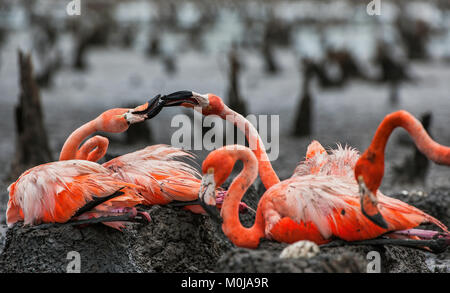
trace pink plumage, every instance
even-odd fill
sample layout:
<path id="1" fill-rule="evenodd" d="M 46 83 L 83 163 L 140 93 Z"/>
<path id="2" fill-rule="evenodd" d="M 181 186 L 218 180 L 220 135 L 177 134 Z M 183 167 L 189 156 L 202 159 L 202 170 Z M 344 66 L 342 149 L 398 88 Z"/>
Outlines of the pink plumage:
<path id="1" fill-rule="evenodd" d="M 78 210 L 96 197 L 103 197 L 113 194 L 120 189 L 124 194 L 105 202 L 94 209 L 94 211 L 103 212 L 125 207 L 132 207 L 143 202 L 143 198 L 138 193 L 139 187 L 114 178 L 111 171 L 94 162 L 79 160 L 68 160 L 49 163 L 37 166 L 26 171 L 17 180 L 8 187 L 9 197 L 7 212 L 7 223 L 10 227 L 14 222 L 23 221 L 25 225 L 33 225 L 45 222 L 55 222 L 64 223 L 71 219 Z"/>

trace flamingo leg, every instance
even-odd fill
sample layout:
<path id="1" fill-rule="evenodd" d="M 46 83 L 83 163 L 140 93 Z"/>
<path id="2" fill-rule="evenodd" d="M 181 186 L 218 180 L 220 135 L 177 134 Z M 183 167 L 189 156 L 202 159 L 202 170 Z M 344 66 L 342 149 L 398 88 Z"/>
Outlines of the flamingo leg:
<path id="1" fill-rule="evenodd" d="M 74 226 L 92 224 L 107 222 L 133 222 L 147 224 L 149 223 L 151 219 L 147 212 L 137 211 L 133 211 L 125 214 L 114 216 L 109 216 L 97 217 L 88 219 L 76 220 L 71 220 L 65 223 L 47 223 L 34 226 L 30 227 L 30 229 L 45 229 L 53 227 L 56 227 L 64 225 Z"/>
<path id="2" fill-rule="evenodd" d="M 138 211 L 137 213 L 130 212 L 126 214 L 114 216 L 110 216 L 98 217 L 89 219 L 77 220 L 72 220 L 66 223 L 65 224 L 73 226 L 78 225 L 88 224 L 92 224 L 104 222 L 117 222 L 122 221 L 142 223 L 146 224 L 150 222 L 150 218 L 148 214 L 146 212 L 142 212 Z"/>
<path id="3" fill-rule="evenodd" d="M 319 246 L 322 247 L 336 247 L 348 245 L 352 246 L 355 245 L 392 245 L 423 249 L 427 250 L 426 247 L 430 250 L 435 253 L 440 253 L 446 250 L 449 245 L 446 240 L 442 238 L 436 239 L 423 240 L 407 239 L 401 239 L 379 238 L 371 239 L 359 241 L 355 241 L 349 242 L 342 240 L 338 240 Z"/>
<path id="4" fill-rule="evenodd" d="M 97 197 L 93 196 L 93 200 L 89 202 L 83 206 L 79 209 L 77 211 L 73 217 L 76 217 L 81 215 L 86 212 L 90 211 L 99 205 L 113 198 L 120 196 L 124 194 L 124 192 L 120 191 L 124 188 L 121 188 L 112 194 L 108 196 L 104 197 Z"/>
<path id="5" fill-rule="evenodd" d="M 183 207 L 193 205 L 200 205 L 204 208 L 205 208 L 202 204 L 201 200 L 197 199 L 196 200 L 188 201 L 177 201 L 175 200 L 167 204 L 168 207 Z M 243 214 L 247 213 L 249 210 L 253 212 L 256 212 L 248 206 L 244 202 L 240 202 L 239 208 L 239 212 Z M 217 196 L 216 199 L 216 208 L 220 209 L 221 206 L 223 202 L 223 196 L 221 197 Z"/>
<path id="6" fill-rule="evenodd" d="M 395 231 L 394 232 L 387 234 L 390 235 L 402 237 L 409 237 L 414 236 L 418 237 L 423 240 L 428 240 L 443 239 L 447 245 L 450 245 L 450 234 L 446 232 L 441 232 L 429 230 L 415 229 L 407 229 L 409 230 L 405 230 Z"/>
<path id="7" fill-rule="evenodd" d="M 211 218 L 217 222 L 221 222 L 221 219 L 220 214 L 217 210 L 217 207 L 214 205 L 209 205 L 198 199 L 197 200 L 189 201 L 173 201 L 165 206 L 172 207 L 182 207 L 190 205 L 200 205 L 206 212 Z"/>

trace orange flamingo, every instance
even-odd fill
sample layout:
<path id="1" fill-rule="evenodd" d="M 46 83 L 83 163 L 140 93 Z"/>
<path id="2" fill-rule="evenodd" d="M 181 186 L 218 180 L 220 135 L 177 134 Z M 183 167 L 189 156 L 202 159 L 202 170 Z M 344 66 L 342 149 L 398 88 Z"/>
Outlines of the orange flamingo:
<path id="1" fill-rule="evenodd" d="M 250 149 L 242 146 L 226 146 L 210 153 L 202 164 L 203 178 L 199 197 L 206 211 L 213 214 L 218 212 L 210 207 L 215 205 L 214 189 L 228 178 L 237 160 L 243 161 L 244 166 L 241 172 L 233 181 L 224 200 L 221 212 L 223 220 L 222 229 L 225 234 L 235 245 L 250 248 L 256 248 L 261 238 L 269 238 L 280 242 L 291 243 L 301 240 L 309 240 L 319 244 L 325 244 L 336 238 L 348 241 L 357 241 L 375 238 L 388 232 L 413 228 L 423 223 L 430 222 L 442 228 L 445 232 L 441 233 L 430 231 L 424 236 L 445 238 L 437 244 L 434 240 L 404 240 L 406 245 L 416 245 L 441 248 L 448 245 L 450 239 L 447 228 L 436 219 L 401 201 L 379 194 L 379 204 L 383 209 L 388 225 L 387 230 L 376 225 L 361 213 L 358 186 L 353 179 L 353 168 L 359 154 L 353 149 L 340 147 L 329 155 L 318 142 L 314 142 L 308 148 L 307 159 L 299 165 L 292 177 L 274 185 L 266 191 L 259 201 L 254 225 L 250 228 L 246 228 L 239 222 L 238 205 L 245 192 L 255 179 L 258 172 L 257 159 Z M 410 231 L 391 235 L 391 237 L 401 237 L 408 233 L 414 234 Z M 393 239 L 377 239 L 376 245 L 381 240 L 395 241 Z M 371 242 L 363 241 L 366 245 Z"/>
<path id="2" fill-rule="evenodd" d="M 365 215 L 375 223 L 381 227 L 386 228 L 385 212 L 380 204 L 380 194 L 378 190 L 382 180 L 384 172 L 384 154 L 386 145 L 389 138 L 394 129 L 398 127 L 402 127 L 410 134 L 419 150 L 429 159 L 439 164 L 450 165 L 450 147 L 443 146 L 435 142 L 428 134 L 419 120 L 406 111 L 402 110 L 390 114 L 385 117 L 379 126 L 369 147 L 361 156 L 356 164 L 355 168 L 354 175 L 360 187 L 361 193 L 361 206 L 363 214 Z"/>
<path id="3" fill-rule="evenodd" d="M 421 151 L 429 158 L 437 163 L 446 164 L 450 164 L 449 148 L 444 147 L 434 142 L 428 135 L 418 120 L 417 120 L 405 111 L 401 111 L 390 115 L 380 126 L 370 148 L 364 153 L 357 165 L 357 169 L 354 168 L 356 164 L 343 164 L 335 166 L 335 172 L 343 172 L 338 168 L 344 168 L 346 173 L 350 174 L 354 170 L 360 174 L 355 173 L 362 192 L 362 200 L 368 203 L 370 211 L 365 210 L 362 202 L 363 212 L 366 215 L 372 215 L 371 219 L 386 229 L 387 227 L 379 213 L 377 212 L 376 205 L 371 203 L 381 182 L 383 176 L 384 164 L 384 147 L 390 134 L 395 127 L 400 126 L 406 128 L 415 139 L 416 143 Z M 241 115 L 232 110 L 225 105 L 220 97 L 213 94 L 200 94 L 190 91 L 179 91 L 160 98 L 165 101 L 164 107 L 175 106 L 182 106 L 191 108 L 200 109 L 203 115 L 216 115 L 235 124 L 245 135 L 258 161 L 261 180 L 267 189 L 280 182 L 278 177 L 273 169 L 265 151 L 264 145 L 261 140 L 257 131 L 250 122 Z M 321 154 L 326 153 L 325 149 L 317 142 L 313 142 L 308 149 L 307 159 L 314 156 L 317 153 Z M 322 167 L 317 161 L 315 166 L 308 170 L 312 174 L 316 173 Z M 300 171 L 303 175 L 308 174 L 300 170 L 305 169 L 305 164 L 301 164 L 294 173 L 294 176 L 299 174 Z M 350 155 L 345 151 L 346 156 L 357 158 L 358 154 L 352 151 Z M 371 162 L 371 157 L 375 152 L 377 156 L 376 164 Z M 371 197 L 363 196 L 370 194 L 366 190 L 371 190 Z M 367 184 L 361 181 L 362 177 Z M 363 176 L 358 180 L 359 175 Z M 365 188 L 366 185 L 369 189 Z"/>
<path id="4" fill-rule="evenodd" d="M 240 130 L 244 132 L 249 143 L 253 147 L 253 151 L 259 163 L 259 174 L 263 182 L 267 189 L 279 183 L 280 181 L 272 167 L 265 152 L 264 146 L 256 130 L 251 123 L 239 114 L 228 108 L 217 95 L 209 94 L 204 95 L 189 91 L 181 91 L 160 98 L 165 101 L 164 106 L 181 106 L 199 109 L 205 115 L 216 115 L 235 124 Z M 313 141 L 309 147 L 306 156 L 307 160 L 299 165 L 296 169 L 292 178 L 297 178 L 308 175 L 337 176 L 340 178 L 322 177 L 322 187 L 326 192 L 327 188 L 326 183 L 330 179 L 332 183 L 336 181 L 349 186 L 350 191 L 356 189 L 357 185 L 352 177 L 356 161 L 358 157 L 357 151 L 349 148 L 343 149 L 339 146 L 338 150 L 333 151 L 332 155 L 328 155 L 325 149 L 318 142 Z M 360 239 L 366 239 L 391 231 L 409 227 L 414 227 L 423 222 L 431 221 L 446 231 L 448 229 L 435 219 L 419 210 L 397 200 L 381 195 L 385 201 L 384 205 L 394 208 L 404 207 L 403 213 L 410 213 L 408 216 L 416 219 L 402 219 L 396 220 L 391 217 L 391 223 L 381 231 L 371 231 L 373 234 L 354 236 Z M 391 233 L 390 237 L 420 237 L 428 240 L 435 232 L 413 229 L 402 231 L 396 231 L 395 235 Z M 354 197 L 355 193 L 349 193 Z"/>
<path id="5" fill-rule="evenodd" d="M 138 193 L 141 187 L 116 178 L 112 171 L 94 162 L 82 160 L 71 160 L 85 152 L 88 158 L 98 159 L 100 154 L 106 152 L 106 148 L 99 147 L 88 153 L 86 148 L 82 148 L 78 154 L 66 147 L 61 156 L 62 161 L 39 165 L 24 172 L 17 181 L 9 186 L 9 199 L 7 211 L 7 222 L 10 226 L 19 221 L 23 221 L 27 225 L 33 225 L 41 223 L 64 223 L 70 220 L 72 224 L 102 222 L 120 230 L 124 225 L 123 220 L 131 220 L 135 219 L 149 221 L 150 217 L 144 212 L 138 212 L 133 206 L 143 203 L 145 199 Z M 105 117 L 110 117 L 116 123 L 108 123 L 101 118 L 91 123 L 89 127 L 96 127 L 95 124 L 114 132 L 119 132 L 127 128 L 129 124 L 140 122 L 157 114 L 161 109 L 156 99 L 132 111 L 125 109 L 115 109 L 105 113 Z M 90 143 L 103 138 L 96 137 Z M 78 132 L 88 131 L 85 127 Z"/>
<path id="6" fill-rule="evenodd" d="M 145 212 L 136 211 L 135 205 L 141 204 L 144 200 L 138 192 L 140 187 L 114 178 L 109 170 L 96 163 L 80 160 L 67 160 L 43 164 L 32 168 L 24 172 L 17 180 L 8 187 L 9 199 L 6 213 L 8 226 L 12 226 L 14 223 L 23 221 L 25 225 L 36 225 L 42 223 L 60 223 L 83 224 L 101 222 L 107 225 L 120 230 L 125 225 L 124 221 L 150 221 L 149 215 Z"/>
<path id="7" fill-rule="evenodd" d="M 117 179 L 143 187 L 140 192 L 145 199 L 144 204 L 149 205 L 159 204 L 163 205 L 171 203 L 172 206 L 181 206 L 195 213 L 205 213 L 198 201 L 198 191 L 200 187 L 200 175 L 194 167 L 178 159 L 194 159 L 193 155 L 177 148 L 161 144 L 148 147 L 144 149 L 115 158 L 102 165 L 111 170 Z M 83 142 L 87 137 L 98 131 L 117 133 L 126 131 L 130 124 L 142 122 L 153 117 L 161 111 L 165 102 L 158 95 L 147 103 L 133 109 L 117 108 L 106 111 L 94 119 L 75 130 L 67 139 L 60 153 L 60 160 L 78 159 L 98 162 L 105 154 L 109 144 L 108 139 L 97 135 Z M 223 192 L 218 192 L 218 207 L 220 207 Z M 247 207 L 243 202 L 240 207 L 242 212 L 246 211 Z"/>

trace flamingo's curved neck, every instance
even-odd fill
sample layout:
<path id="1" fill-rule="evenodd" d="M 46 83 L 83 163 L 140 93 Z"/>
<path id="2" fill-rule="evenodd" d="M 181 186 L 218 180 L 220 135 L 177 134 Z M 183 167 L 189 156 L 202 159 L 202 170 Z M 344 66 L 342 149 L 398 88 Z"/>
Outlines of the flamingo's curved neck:
<path id="1" fill-rule="evenodd" d="M 96 162 L 102 158 L 106 154 L 109 144 L 109 140 L 106 138 L 99 135 L 92 137 L 84 142 L 77 152 L 76 159 L 86 160 Z"/>
<path id="2" fill-rule="evenodd" d="M 260 177 L 266 189 L 268 189 L 272 186 L 280 182 L 280 180 L 275 172 L 267 155 L 265 147 L 260 137 L 258 132 L 253 125 L 245 118 L 240 114 L 232 110 L 225 105 L 223 110 L 221 114 L 221 118 L 231 122 L 239 129 L 244 133 L 246 138 L 249 143 L 250 148 L 253 152 L 258 160 L 259 172 Z"/>
<path id="3" fill-rule="evenodd" d="M 236 245 L 242 247 L 255 248 L 259 245 L 260 239 L 264 237 L 265 223 L 260 205 L 259 204 L 256 214 L 255 222 L 251 228 L 247 228 L 242 225 L 239 219 L 239 204 L 246 191 L 256 178 L 258 173 L 257 168 L 257 162 L 250 152 L 248 148 L 236 150 L 236 160 L 240 159 L 244 162 L 244 166 L 242 170 L 239 174 L 233 181 L 229 187 L 227 196 L 224 201 L 222 208 L 223 223 L 222 228 L 225 234 Z"/>
<path id="4" fill-rule="evenodd" d="M 375 134 L 369 149 L 376 154 L 383 156 L 387 142 L 393 130 L 398 127 L 402 127 L 410 134 L 419 150 L 429 159 L 438 164 L 450 165 L 450 148 L 436 143 L 428 134 L 419 120 L 418 120 L 407 111 L 398 111 L 386 116 L 386 117 L 379 126 Z"/>
<path id="5" fill-rule="evenodd" d="M 75 159 L 79 148 L 82 142 L 90 135 L 98 131 L 96 118 L 94 119 L 75 130 L 68 138 L 65 142 L 61 151 L 59 160 L 66 160 Z"/>

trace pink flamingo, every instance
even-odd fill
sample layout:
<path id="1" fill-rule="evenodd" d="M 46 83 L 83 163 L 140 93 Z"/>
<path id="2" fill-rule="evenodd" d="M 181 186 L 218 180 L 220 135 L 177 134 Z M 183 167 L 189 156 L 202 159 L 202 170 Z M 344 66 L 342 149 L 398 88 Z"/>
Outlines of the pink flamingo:
<path id="1" fill-rule="evenodd" d="M 211 94 L 202 95 L 194 92 L 186 91 L 180 91 L 161 98 L 166 102 L 164 106 L 173 106 L 198 107 L 204 115 L 216 115 L 235 124 L 240 130 L 244 132 L 250 145 L 259 163 L 259 174 L 263 182 L 267 189 L 275 185 L 280 182 L 268 159 L 262 142 L 256 130 L 250 122 L 240 115 L 227 107 L 218 96 Z M 294 173 L 293 177 L 316 174 L 324 168 L 328 168 L 329 175 L 341 175 L 346 177 L 353 172 L 358 154 L 355 150 L 339 148 L 333 156 L 328 156 L 324 148 L 318 142 L 314 142 L 308 147 L 307 160 L 298 166 Z M 416 235 L 426 238 L 430 236 L 429 232 L 415 229 L 402 233 L 409 236 Z M 419 214 L 418 218 L 423 218 L 426 214 L 410 206 L 410 208 L 413 212 Z M 346 184 L 352 184 L 356 187 L 353 180 L 347 181 Z M 347 158 L 344 160 L 333 160 L 333 158 Z M 387 202 L 394 199 L 385 197 Z M 393 227 L 385 227 L 385 230 L 391 229 Z M 401 234 L 401 232 L 396 233 Z"/>
<path id="2" fill-rule="evenodd" d="M 353 168 L 359 155 L 352 149 L 339 147 L 329 155 L 318 142 L 314 142 L 309 146 L 306 161 L 301 163 L 292 177 L 274 185 L 266 191 L 259 201 L 254 225 L 250 228 L 246 228 L 239 222 L 238 205 L 245 192 L 258 175 L 257 159 L 250 149 L 242 146 L 227 146 L 211 152 L 202 164 L 203 175 L 202 186 L 199 197 L 207 211 L 213 215 L 217 211 L 208 207 L 215 206 L 215 188 L 223 183 L 230 175 L 236 161 L 241 160 L 244 164 L 243 170 L 233 181 L 224 200 L 221 212 L 223 220 L 222 229 L 225 234 L 235 245 L 250 248 L 256 248 L 261 238 L 267 238 L 282 242 L 291 243 L 301 240 L 309 240 L 319 244 L 328 243 L 334 238 L 368 244 L 395 243 L 393 239 L 377 239 L 373 242 L 360 240 L 372 239 L 392 231 L 409 229 L 428 222 L 432 223 L 443 229 L 444 233 L 428 231 L 428 240 L 401 240 L 396 244 L 425 246 L 435 249 L 441 249 L 449 244 L 450 238 L 447 228 L 435 218 L 401 201 L 379 194 L 379 204 L 382 208 L 388 225 L 386 229 L 378 226 L 362 214 L 358 186 L 353 179 Z M 443 238 L 444 243 L 430 240 L 432 237 Z M 405 233 L 390 234 L 391 237 L 404 237 Z"/>
<path id="3" fill-rule="evenodd" d="M 64 223 L 70 220 L 77 224 L 83 223 L 104 222 L 108 225 L 118 229 L 123 227 L 122 219 L 130 219 L 141 218 L 147 222 L 150 218 L 146 212 L 138 212 L 133 206 L 144 202 L 144 198 L 139 194 L 140 186 L 116 178 L 110 170 L 94 162 L 82 160 L 69 160 L 71 156 L 76 157 L 76 151 L 73 155 L 67 148 L 62 155 L 63 161 L 49 163 L 37 166 L 28 170 L 21 175 L 18 180 L 9 186 L 9 200 L 7 210 L 7 225 L 23 220 L 26 225 L 33 225 L 41 223 Z M 102 126 L 113 131 L 119 131 L 127 128 L 129 124 L 140 122 L 151 117 L 161 110 L 156 103 L 149 103 L 146 108 L 153 106 L 151 111 L 139 112 L 140 108 L 135 111 L 120 109 L 115 109 L 105 114 L 105 118 L 109 116 L 116 122 L 109 124 L 102 119 L 96 120 L 93 124 L 98 123 Z M 88 155 L 95 156 L 103 151 L 99 148 Z"/>
<path id="4" fill-rule="evenodd" d="M 361 193 L 361 207 L 364 214 L 375 223 L 381 227 L 385 228 L 387 224 L 383 216 L 385 212 L 379 204 L 381 199 L 378 190 L 382 180 L 384 172 L 384 154 L 386 145 L 389 138 L 394 129 L 398 127 L 402 127 L 410 134 L 418 148 L 427 158 L 439 164 L 450 165 L 450 147 L 443 146 L 435 142 L 428 134 L 419 120 L 406 111 L 397 111 L 386 116 L 379 126 L 368 149 L 361 155 L 354 169 L 354 175 L 360 187 Z"/>
<path id="5" fill-rule="evenodd" d="M 114 178 L 109 170 L 96 163 L 79 160 L 67 160 L 43 164 L 32 168 L 24 172 L 17 180 L 8 187 L 9 197 L 6 214 L 8 227 L 15 223 L 23 221 L 25 225 L 36 225 L 42 223 L 60 223 L 83 224 L 101 222 L 107 225 L 120 230 L 125 226 L 124 221 L 140 221 L 149 222 L 151 217 L 145 212 L 136 211 L 135 205 L 141 204 L 144 200 L 138 192 L 140 187 Z"/>
<path id="6" fill-rule="evenodd" d="M 182 150 L 170 146 L 159 144 L 115 158 L 103 164 L 104 168 L 109 168 L 117 179 L 143 187 L 140 191 L 144 198 L 144 205 L 164 205 L 170 203 L 174 206 L 181 206 L 195 213 L 205 213 L 198 203 L 198 191 L 200 187 L 200 175 L 194 167 L 178 159 L 193 160 L 193 155 Z M 157 96 L 145 104 L 132 109 L 119 108 L 107 110 L 96 118 L 76 129 L 68 138 L 64 144 L 60 154 L 60 160 L 80 159 L 82 160 L 97 161 L 105 155 L 109 144 L 108 139 L 97 135 L 83 142 L 87 137 L 98 131 L 117 133 L 126 131 L 130 124 L 142 122 L 155 116 L 162 108 L 165 102 L 160 100 L 160 96 Z M 218 192 L 218 207 L 220 207 L 223 192 Z M 247 206 L 242 202 L 241 211 L 246 211 Z"/>

